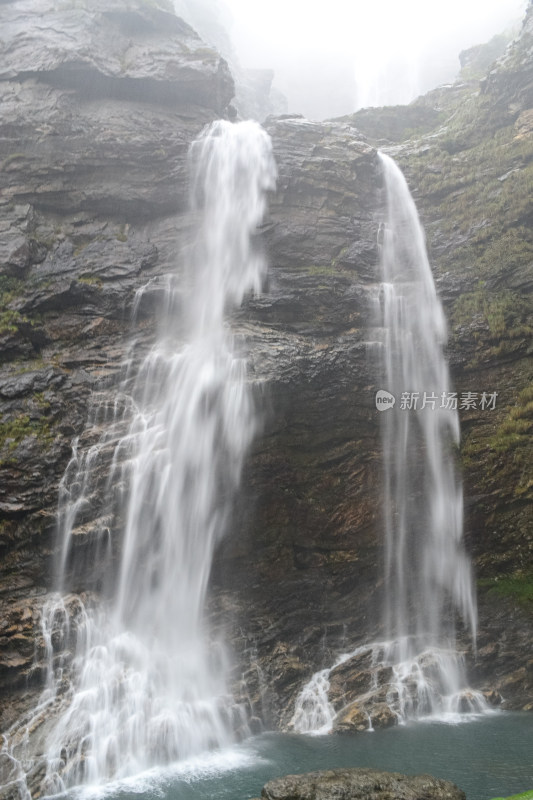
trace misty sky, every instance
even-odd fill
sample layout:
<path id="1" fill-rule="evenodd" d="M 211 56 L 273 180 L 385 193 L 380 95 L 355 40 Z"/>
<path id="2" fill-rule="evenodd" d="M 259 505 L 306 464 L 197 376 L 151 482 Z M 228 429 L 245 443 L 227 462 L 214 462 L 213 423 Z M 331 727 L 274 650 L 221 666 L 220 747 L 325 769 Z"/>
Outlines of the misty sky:
<path id="1" fill-rule="evenodd" d="M 290 111 L 300 111 L 313 119 L 347 113 L 358 107 L 408 102 L 422 92 L 442 83 L 453 80 L 459 68 L 458 54 L 463 49 L 485 41 L 523 17 L 528 0 L 376 0 L 267 0 L 224 0 L 233 17 L 231 35 L 242 65 L 254 68 L 272 67 L 276 72 L 276 84 L 288 97 Z"/>

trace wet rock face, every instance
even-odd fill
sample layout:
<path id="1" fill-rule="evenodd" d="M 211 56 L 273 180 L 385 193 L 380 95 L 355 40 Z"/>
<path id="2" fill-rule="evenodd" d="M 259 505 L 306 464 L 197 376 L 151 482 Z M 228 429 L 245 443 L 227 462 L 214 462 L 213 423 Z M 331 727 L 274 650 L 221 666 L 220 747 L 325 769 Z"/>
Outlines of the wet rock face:
<path id="1" fill-rule="evenodd" d="M 337 713 L 333 723 L 333 730 L 340 733 L 352 732 L 365 730 L 371 727 L 378 728 L 394 726 L 399 722 L 399 715 L 394 711 L 392 706 L 397 704 L 398 697 L 394 686 L 391 666 L 375 663 L 372 651 L 368 650 L 347 660 L 331 671 L 329 678 L 330 686 L 328 693 L 328 698 Z"/>
<path id="2" fill-rule="evenodd" d="M 333 729 L 337 733 L 352 733 L 359 732 L 373 728 L 385 728 L 398 725 L 398 717 L 386 702 L 375 702 L 374 699 L 368 707 L 355 702 L 350 704 L 341 710 L 335 719 Z"/>
<path id="3" fill-rule="evenodd" d="M 187 148 L 202 124 L 223 113 L 233 94 L 233 82 L 226 64 L 215 51 L 209 49 L 185 22 L 142 1 L 126 5 L 122 3 L 71 4 L 57 10 L 58 5 L 19 0 L 2 9 L 0 96 L 3 110 L 0 137 L 3 163 L 0 178 L 4 204 L 3 225 L 9 229 L 5 266 L 11 272 L 26 267 L 40 244 L 27 235 L 37 208 L 63 216 L 79 210 L 107 220 L 132 221 L 133 217 L 156 218 L 186 206 L 185 167 Z M 50 234 L 41 233 L 43 239 L 50 240 Z"/>
<path id="4" fill-rule="evenodd" d="M 465 794 L 453 783 L 426 775 L 408 776 L 397 773 L 388 773 L 373 769 L 336 769 L 298 775 L 291 775 L 271 781 L 265 785 L 261 793 L 262 800 L 326 800 L 333 797 L 343 800 L 381 800 L 425 800 L 429 797 L 442 800 L 464 800 Z"/>
<path id="5" fill-rule="evenodd" d="M 90 3 L 67 2 L 61 7 L 56 3 L 18 0 L 5 6 L 2 12 L 4 43 L 0 81 L 33 77 L 40 81 L 74 89 L 87 96 L 135 100 L 139 102 L 154 102 L 204 106 L 222 114 L 233 95 L 233 82 L 226 65 L 217 52 L 207 46 L 188 24 L 157 4 L 137 0 L 131 3 L 94 1 Z"/>

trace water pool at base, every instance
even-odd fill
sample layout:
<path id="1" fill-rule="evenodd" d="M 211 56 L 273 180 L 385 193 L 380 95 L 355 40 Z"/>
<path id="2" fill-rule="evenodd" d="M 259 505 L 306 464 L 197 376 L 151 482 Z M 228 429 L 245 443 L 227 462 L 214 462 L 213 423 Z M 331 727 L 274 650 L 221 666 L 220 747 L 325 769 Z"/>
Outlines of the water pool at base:
<path id="1" fill-rule="evenodd" d="M 284 775 L 338 767 L 371 767 L 408 774 L 426 773 L 455 782 L 466 794 L 468 800 L 485 800 L 533 789 L 533 713 L 496 713 L 464 724 L 420 722 L 380 731 L 342 736 L 335 735 L 313 736 L 267 733 L 253 738 L 234 748 L 163 770 L 153 770 L 119 784 L 70 792 L 63 797 L 104 797 L 108 800 L 247 800 L 260 796 L 261 789 L 268 780 Z"/>

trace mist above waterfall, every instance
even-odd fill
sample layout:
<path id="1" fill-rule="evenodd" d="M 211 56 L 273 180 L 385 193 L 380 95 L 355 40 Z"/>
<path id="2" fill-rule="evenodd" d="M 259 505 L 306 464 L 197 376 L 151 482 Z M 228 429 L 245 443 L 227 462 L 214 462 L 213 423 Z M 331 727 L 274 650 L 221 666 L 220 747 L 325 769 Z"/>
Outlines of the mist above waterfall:
<path id="1" fill-rule="evenodd" d="M 273 0 L 267 4 L 250 3 L 245 0 L 220 0 L 208 4 L 216 10 L 220 24 L 229 29 L 238 58 L 244 68 L 275 69 L 274 83 L 288 98 L 289 110 L 317 119 L 350 113 L 362 107 L 401 104 L 438 85 L 455 80 L 459 70 L 459 54 L 461 50 L 483 42 L 519 23 L 527 5 L 526 0 L 470 0 L 466 3 L 454 0 L 445 4 L 411 0 L 400 3 L 390 0 L 372 4 L 349 0 L 331 0 L 327 5 L 299 0 Z M 178 13 L 184 4 L 192 7 L 197 19 L 206 1 L 175 0 Z M 212 25 L 209 31 L 200 31 L 203 36 L 217 35 Z"/>

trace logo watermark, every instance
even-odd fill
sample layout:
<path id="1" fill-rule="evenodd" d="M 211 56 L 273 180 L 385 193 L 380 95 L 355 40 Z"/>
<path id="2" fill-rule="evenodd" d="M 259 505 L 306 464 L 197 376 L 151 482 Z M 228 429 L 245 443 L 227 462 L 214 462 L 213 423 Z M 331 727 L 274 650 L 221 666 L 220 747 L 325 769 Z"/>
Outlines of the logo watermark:
<path id="1" fill-rule="evenodd" d="M 401 392 L 398 409 L 403 410 L 413 410 L 418 411 L 426 409 L 435 410 L 439 409 L 456 410 L 475 410 L 488 411 L 495 410 L 498 392 L 439 392 Z M 383 389 L 376 391 L 375 400 L 376 408 L 380 411 L 385 411 L 393 408 L 396 403 L 396 396 Z"/>
<path id="2" fill-rule="evenodd" d="M 375 397 L 375 401 L 376 407 L 379 411 L 383 411 L 391 409 L 396 403 L 396 399 L 394 395 L 385 390 L 378 390 Z"/>

